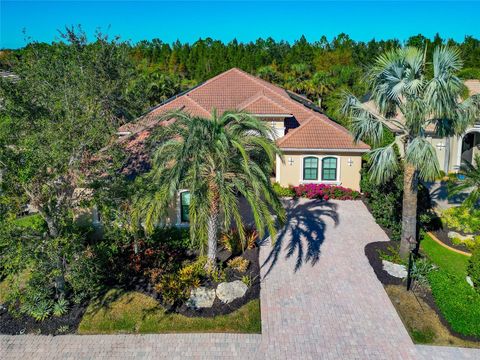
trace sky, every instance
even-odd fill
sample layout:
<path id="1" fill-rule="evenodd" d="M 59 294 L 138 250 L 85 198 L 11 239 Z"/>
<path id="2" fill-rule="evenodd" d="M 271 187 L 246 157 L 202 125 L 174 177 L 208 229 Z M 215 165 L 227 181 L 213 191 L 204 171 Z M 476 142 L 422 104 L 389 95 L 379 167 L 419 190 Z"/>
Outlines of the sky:
<path id="1" fill-rule="evenodd" d="M 420 33 L 432 38 L 437 32 L 443 37 L 461 41 L 467 34 L 480 38 L 480 1 L 339 1 L 139 1 L 12 1 L 0 0 L 0 48 L 20 48 L 30 40 L 49 42 L 58 40 L 58 30 L 67 26 L 81 24 L 87 34 L 93 34 L 98 28 L 112 36 L 118 35 L 124 40 L 135 42 L 157 38 L 169 43 L 178 39 L 183 42 L 193 42 L 201 38 L 209 37 L 227 42 L 234 39 L 245 42 L 267 37 L 292 42 L 304 34 L 309 41 L 319 40 L 323 34 L 329 39 L 343 32 L 355 40 L 385 39 L 394 38 L 401 40 Z"/>

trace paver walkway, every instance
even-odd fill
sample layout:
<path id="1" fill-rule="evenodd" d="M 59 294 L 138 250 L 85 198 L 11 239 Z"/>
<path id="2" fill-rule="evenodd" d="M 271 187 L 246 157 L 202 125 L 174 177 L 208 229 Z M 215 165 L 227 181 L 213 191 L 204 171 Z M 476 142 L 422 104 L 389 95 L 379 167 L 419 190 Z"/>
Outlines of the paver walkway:
<path id="1" fill-rule="evenodd" d="M 262 269 L 263 280 L 261 293 L 262 335 L 222 334 L 124 335 L 100 336 L 59 336 L 55 337 L 33 336 L 0 336 L 0 359 L 130 359 L 134 358 L 203 359 L 217 358 L 232 359 L 454 359 L 480 359 L 480 350 L 459 349 L 425 346 L 420 347 L 413 344 L 383 288 L 377 279 L 364 254 L 364 246 L 369 242 L 389 240 L 360 201 L 320 203 L 301 199 L 298 203 L 288 202 L 289 221 L 283 232 L 279 234 L 274 246 L 263 244 L 260 255 L 265 265 Z"/>

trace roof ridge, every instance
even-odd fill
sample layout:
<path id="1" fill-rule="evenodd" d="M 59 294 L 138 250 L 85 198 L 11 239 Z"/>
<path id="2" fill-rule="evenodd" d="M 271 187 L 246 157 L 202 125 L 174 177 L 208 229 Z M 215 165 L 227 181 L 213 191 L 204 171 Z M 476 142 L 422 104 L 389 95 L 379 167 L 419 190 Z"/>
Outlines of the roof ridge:
<path id="1" fill-rule="evenodd" d="M 262 99 L 264 99 L 274 105 L 278 107 L 283 111 L 284 111 L 284 114 L 291 114 L 291 111 L 287 109 L 282 105 L 278 103 L 264 94 L 256 94 L 252 100 L 252 97 L 248 99 L 238 106 L 238 108 L 242 110 Z M 250 100 L 252 101 L 247 101 Z"/>
<path id="2" fill-rule="evenodd" d="M 188 93 L 190 94 L 195 92 L 199 89 L 203 88 L 206 85 L 218 80 L 219 79 L 223 77 L 227 74 L 235 70 L 239 70 L 240 69 L 234 67 L 222 72 L 211 78 L 198 85 L 198 86 L 194 88 L 190 91 Z"/>
<path id="3" fill-rule="evenodd" d="M 296 128 L 293 129 L 288 132 L 288 134 L 282 137 L 278 140 L 277 141 L 277 145 L 281 146 L 280 145 L 294 135 L 301 129 L 308 124 L 315 118 L 312 116 L 305 121 Z"/>
<path id="4" fill-rule="evenodd" d="M 185 98 L 186 99 L 199 108 L 208 116 L 209 116 L 212 114 L 200 104 L 191 98 L 188 94 L 184 94 Z"/>
<path id="5" fill-rule="evenodd" d="M 347 134 L 351 136 L 350 132 L 344 127 L 336 123 L 325 115 L 324 114 L 320 114 L 300 104 L 296 101 L 287 96 L 285 99 L 299 108 L 303 109 L 302 110 L 312 114 L 312 116 L 316 116 L 324 122 L 330 126 L 342 131 Z M 281 87 L 274 84 L 270 83 L 247 72 L 237 68 L 232 68 L 231 70 L 235 69 L 236 70 L 246 77 L 250 78 L 258 83 L 265 88 L 270 92 L 274 94 L 279 95 L 274 92 L 267 86 L 263 83 L 265 82 L 287 93 L 287 90 Z M 303 123 L 304 125 L 308 120 Z M 299 125 L 302 126 L 302 124 Z"/>

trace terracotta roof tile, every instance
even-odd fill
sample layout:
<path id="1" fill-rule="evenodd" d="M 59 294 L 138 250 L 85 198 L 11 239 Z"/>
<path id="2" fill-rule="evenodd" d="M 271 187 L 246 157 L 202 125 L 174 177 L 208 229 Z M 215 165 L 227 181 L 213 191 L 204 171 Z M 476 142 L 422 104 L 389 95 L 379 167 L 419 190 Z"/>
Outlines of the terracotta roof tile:
<path id="1" fill-rule="evenodd" d="M 220 113 L 229 110 L 240 110 L 244 109 L 255 114 L 291 114 L 300 125 L 299 129 L 292 130 L 285 138 L 278 140 L 279 147 L 289 147 L 293 144 L 297 147 L 325 149 L 368 149 L 368 146 L 362 143 L 354 144 L 352 136 L 347 130 L 324 115 L 320 114 L 292 99 L 285 90 L 236 68 L 233 68 L 211 79 L 182 95 L 155 108 L 150 112 L 135 122 L 122 126 L 119 131 L 127 131 L 135 134 L 158 124 L 158 116 L 166 111 L 175 109 L 187 111 L 194 115 L 201 116 L 209 116 L 211 111 L 215 109 Z M 309 121 L 308 129 L 313 132 L 302 130 L 303 124 Z M 308 119 L 315 119 L 314 123 Z"/>
<path id="2" fill-rule="evenodd" d="M 368 151 L 369 146 L 362 142 L 355 144 L 353 143 L 351 135 L 347 132 L 340 131 L 334 126 L 326 125 L 321 115 L 314 115 L 299 127 L 291 131 L 284 137 L 278 140 L 277 143 L 281 149 L 317 149 L 362 150 Z"/>

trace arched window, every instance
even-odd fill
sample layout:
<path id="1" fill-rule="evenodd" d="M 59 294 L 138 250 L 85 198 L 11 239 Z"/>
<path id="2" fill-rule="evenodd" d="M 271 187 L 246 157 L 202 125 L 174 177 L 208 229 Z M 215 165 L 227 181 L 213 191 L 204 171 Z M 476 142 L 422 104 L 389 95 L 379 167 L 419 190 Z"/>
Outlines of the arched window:
<path id="1" fill-rule="evenodd" d="M 333 181 L 337 180 L 337 158 L 331 157 L 326 157 L 322 159 L 322 180 L 327 181 Z"/>
<path id="2" fill-rule="evenodd" d="M 318 178 L 318 158 L 314 157 L 305 157 L 303 160 L 303 180 L 317 180 Z"/>
<path id="3" fill-rule="evenodd" d="M 180 194 L 180 212 L 181 222 L 189 222 L 189 215 L 190 197 L 190 193 L 189 191 L 185 191 Z"/>

